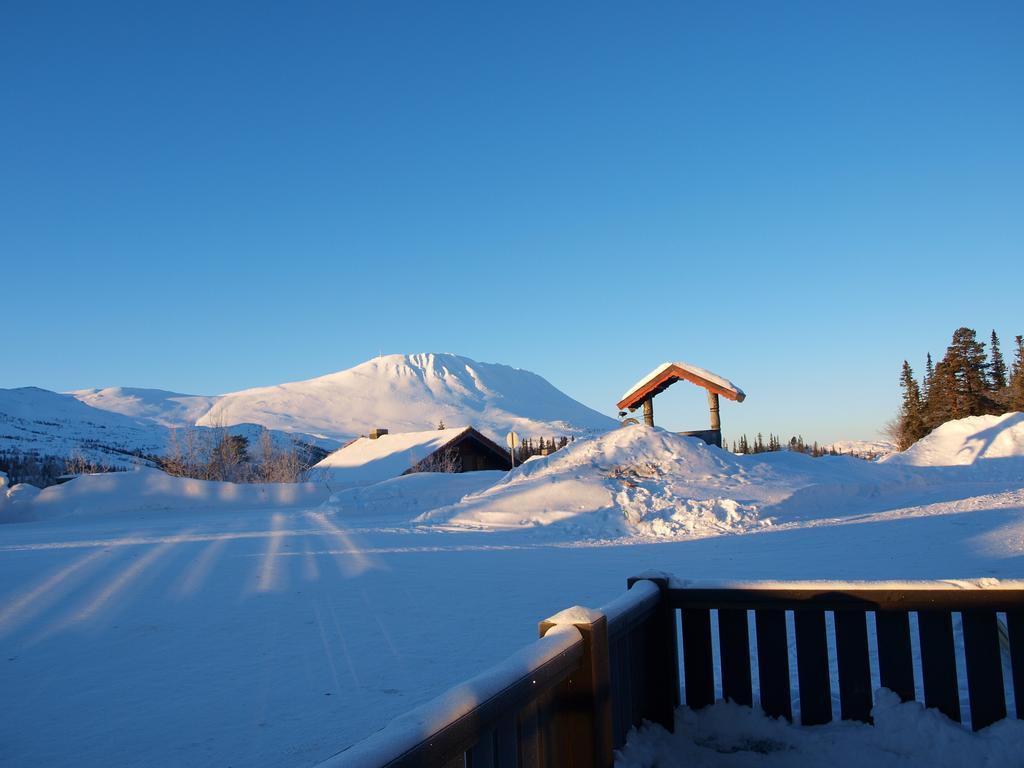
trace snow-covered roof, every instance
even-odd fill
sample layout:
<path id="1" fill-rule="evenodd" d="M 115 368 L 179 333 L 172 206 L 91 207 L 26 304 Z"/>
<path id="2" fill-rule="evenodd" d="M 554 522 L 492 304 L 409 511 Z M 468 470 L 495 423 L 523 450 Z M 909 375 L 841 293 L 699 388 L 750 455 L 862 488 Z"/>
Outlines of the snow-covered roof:
<path id="1" fill-rule="evenodd" d="M 374 439 L 361 437 L 336 450 L 317 464 L 314 469 L 346 486 L 368 485 L 399 476 L 435 452 L 448 445 L 472 429 L 470 426 L 436 430 L 387 434 Z M 487 439 L 479 436 L 482 441 Z"/>
<path id="2" fill-rule="evenodd" d="M 743 390 L 727 379 L 705 369 L 682 361 L 670 361 L 662 364 L 641 379 L 624 393 L 617 408 L 636 408 L 648 397 L 658 394 L 677 380 L 686 380 L 734 401 L 742 402 L 746 396 Z"/>

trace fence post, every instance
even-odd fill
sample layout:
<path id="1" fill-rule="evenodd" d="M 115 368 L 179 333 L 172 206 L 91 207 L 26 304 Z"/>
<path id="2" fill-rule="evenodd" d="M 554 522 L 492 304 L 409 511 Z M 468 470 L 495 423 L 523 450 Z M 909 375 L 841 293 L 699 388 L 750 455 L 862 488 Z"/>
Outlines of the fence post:
<path id="1" fill-rule="evenodd" d="M 667 576 L 652 576 L 630 577 L 626 583 L 630 589 L 637 581 L 646 580 L 656 584 L 660 593 L 660 600 L 651 630 L 646 636 L 647 642 L 644 651 L 647 660 L 649 701 L 644 705 L 644 718 L 660 725 L 668 731 L 674 733 L 675 711 L 681 702 L 681 694 L 676 615 L 668 600 L 669 580 Z"/>
<path id="2" fill-rule="evenodd" d="M 539 634 L 542 638 L 554 626 L 570 624 L 580 630 L 584 643 L 584 654 L 579 671 L 571 675 L 560 692 L 565 699 L 556 706 L 564 726 L 565 765 L 571 768 L 612 768 L 614 762 L 609 649 L 607 620 L 603 612 L 577 607 L 565 610 L 539 624 Z"/>

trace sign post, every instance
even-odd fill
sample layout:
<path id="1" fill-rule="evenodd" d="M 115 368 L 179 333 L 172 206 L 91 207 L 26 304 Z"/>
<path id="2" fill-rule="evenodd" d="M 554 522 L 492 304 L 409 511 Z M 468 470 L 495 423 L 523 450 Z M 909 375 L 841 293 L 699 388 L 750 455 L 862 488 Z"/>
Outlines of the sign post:
<path id="1" fill-rule="evenodd" d="M 513 431 L 509 431 L 506 437 L 506 442 L 510 450 L 512 464 L 512 468 L 515 468 L 515 453 L 516 449 L 521 443 L 519 435 Z"/>

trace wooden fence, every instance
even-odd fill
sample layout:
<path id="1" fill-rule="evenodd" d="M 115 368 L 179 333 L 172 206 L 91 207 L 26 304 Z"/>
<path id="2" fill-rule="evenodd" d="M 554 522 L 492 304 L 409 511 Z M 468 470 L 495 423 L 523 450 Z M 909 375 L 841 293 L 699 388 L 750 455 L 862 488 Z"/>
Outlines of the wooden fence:
<path id="1" fill-rule="evenodd" d="M 881 684 L 907 701 L 915 698 L 915 646 L 922 672 L 923 701 L 959 722 L 962 718 L 957 670 L 957 651 L 965 661 L 971 726 L 976 730 L 1007 716 L 1000 643 L 1008 646 L 1014 702 L 1024 702 L 1024 582 L 987 588 L 954 588 L 948 583 L 814 582 L 712 584 L 674 581 L 659 575 L 629 579 L 629 591 L 598 611 L 574 607 L 540 623 L 540 638 L 492 669 L 391 722 L 385 728 L 324 762 L 321 768 L 370 768 L 408 766 L 488 768 L 612 766 L 614 749 L 623 746 L 630 728 L 646 720 L 674 731 L 674 713 L 681 700 L 695 710 L 715 702 L 717 673 L 723 697 L 752 707 L 756 702 L 769 715 L 794 719 L 793 700 L 803 725 L 821 724 L 833 720 L 831 667 L 837 669 L 840 718 L 871 722 L 873 657 Z M 962 627 L 962 647 L 954 630 L 954 614 Z M 1016 716 L 1024 718 L 1024 704 L 1016 705 Z M 829 635 L 834 636 L 834 654 L 830 655 Z M 918 642 L 912 643 L 912 616 Z"/>

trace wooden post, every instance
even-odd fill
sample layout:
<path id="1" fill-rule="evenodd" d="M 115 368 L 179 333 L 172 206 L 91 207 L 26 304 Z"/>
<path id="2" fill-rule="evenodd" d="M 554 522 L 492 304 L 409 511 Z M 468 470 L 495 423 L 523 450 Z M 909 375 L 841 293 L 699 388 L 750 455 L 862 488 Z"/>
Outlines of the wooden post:
<path id="1" fill-rule="evenodd" d="M 584 653 L 580 669 L 569 678 L 560 692 L 566 699 L 562 708 L 568 754 L 563 764 L 571 768 L 612 768 L 614 763 L 613 730 L 611 699 L 609 643 L 606 616 L 592 610 L 593 617 L 590 622 L 571 622 L 582 634 L 584 642 Z M 549 629 L 564 623 L 557 615 L 540 623 L 539 633 L 542 638 Z"/>
<path id="2" fill-rule="evenodd" d="M 707 395 L 710 413 L 710 428 L 713 430 L 720 430 L 721 426 L 720 419 L 720 411 L 719 394 L 708 390 Z"/>
<path id="3" fill-rule="evenodd" d="M 667 594 L 670 587 L 668 577 L 652 576 L 648 577 L 632 577 L 627 580 L 628 587 L 632 588 L 635 583 L 642 580 L 649 580 L 658 586 L 661 596 L 656 615 L 651 620 L 650 629 L 643 635 L 644 639 L 641 649 L 647 673 L 647 689 L 648 699 L 642 705 L 643 718 L 662 725 L 669 733 L 674 733 L 675 711 L 680 704 L 679 649 L 677 638 L 676 610 L 669 605 Z"/>
<path id="4" fill-rule="evenodd" d="M 643 411 L 644 423 L 649 426 L 654 427 L 653 395 L 643 401 Z"/>
<path id="5" fill-rule="evenodd" d="M 708 390 L 707 395 L 710 414 L 710 423 L 711 431 L 715 433 L 713 444 L 721 447 L 722 440 L 721 435 L 720 408 L 719 394 Z"/>

